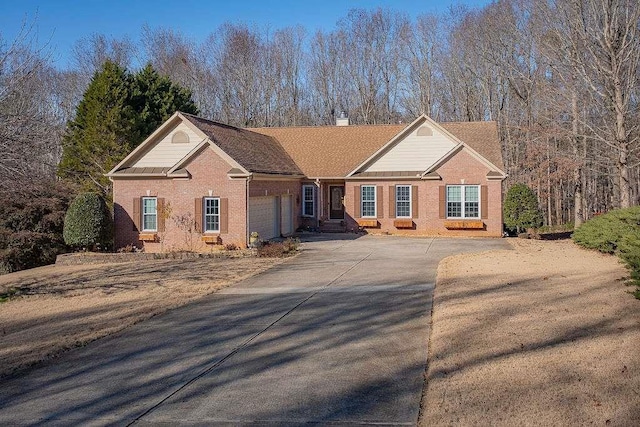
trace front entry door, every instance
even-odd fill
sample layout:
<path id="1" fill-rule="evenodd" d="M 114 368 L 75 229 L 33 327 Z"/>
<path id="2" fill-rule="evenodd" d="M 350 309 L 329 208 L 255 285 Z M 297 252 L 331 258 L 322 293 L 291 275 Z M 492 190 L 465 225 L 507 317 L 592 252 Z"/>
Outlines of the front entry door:
<path id="1" fill-rule="evenodd" d="M 329 219 L 337 219 L 344 220 L 344 186 L 329 186 L 330 200 L 330 210 Z"/>

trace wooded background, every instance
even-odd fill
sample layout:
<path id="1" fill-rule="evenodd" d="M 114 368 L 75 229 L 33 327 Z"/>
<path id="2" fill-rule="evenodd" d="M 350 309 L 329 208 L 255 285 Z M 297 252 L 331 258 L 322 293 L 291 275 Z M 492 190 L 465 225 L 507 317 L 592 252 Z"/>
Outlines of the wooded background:
<path id="1" fill-rule="evenodd" d="M 97 33 L 75 43 L 71 68 L 58 70 L 53 64 L 54 49 L 38 45 L 34 22 L 26 22 L 20 34 L 12 40 L 0 39 L 0 185 L 4 191 L 54 179 L 66 130 L 93 75 L 108 59 L 133 72 L 149 64 L 158 72 L 190 90 L 202 117 L 242 127 L 271 126 L 332 125 L 343 110 L 354 124 L 408 123 L 424 112 L 437 121 L 495 120 L 498 124 L 509 185 L 520 181 L 532 187 L 538 196 L 548 225 L 579 223 L 597 213 L 640 203 L 639 107 L 640 97 L 640 7 L 636 0 L 500 0 L 480 9 L 456 8 L 444 14 L 413 17 L 393 10 L 353 10 L 330 30 L 311 33 L 302 27 L 273 29 L 229 22 L 215 29 L 200 43 L 171 28 L 142 28 L 140 40 L 114 39 Z"/>

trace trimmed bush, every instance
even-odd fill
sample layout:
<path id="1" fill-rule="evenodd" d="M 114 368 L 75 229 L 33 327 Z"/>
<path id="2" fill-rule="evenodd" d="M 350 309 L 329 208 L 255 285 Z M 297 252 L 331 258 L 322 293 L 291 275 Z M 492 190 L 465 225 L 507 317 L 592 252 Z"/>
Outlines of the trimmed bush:
<path id="1" fill-rule="evenodd" d="M 70 206 L 65 216 L 63 235 L 65 243 L 71 247 L 92 250 L 99 246 L 102 248 L 108 247 L 111 243 L 112 231 L 112 226 L 111 215 L 104 199 L 99 195 L 95 193 L 83 193 L 76 197 Z"/>
<path id="2" fill-rule="evenodd" d="M 626 264 L 630 271 L 630 276 L 632 283 L 639 287 L 634 294 L 640 300 L 640 205 L 631 208 L 614 210 L 603 215 L 597 216 L 586 222 L 574 232 L 573 237 L 574 242 L 583 247 L 610 254 L 617 254 Z"/>
<path id="3" fill-rule="evenodd" d="M 514 184 L 507 192 L 503 208 L 504 220 L 506 227 L 519 233 L 524 230 L 531 228 L 537 228 L 543 225 L 543 217 L 538 204 L 538 200 L 533 190 L 524 184 Z"/>

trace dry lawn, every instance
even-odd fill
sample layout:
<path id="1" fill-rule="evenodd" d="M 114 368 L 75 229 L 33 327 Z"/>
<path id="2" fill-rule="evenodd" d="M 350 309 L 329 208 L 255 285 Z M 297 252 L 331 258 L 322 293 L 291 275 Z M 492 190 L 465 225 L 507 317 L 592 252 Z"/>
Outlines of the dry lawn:
<path id="1" fill-rule="evenodd" d="M 67 349 L 83 345 L 91 341 L 123 329 L 133 324 L 165 311 L 185 304 L 233 283 L 261 272 L 284 260 L 270 258 L 235 258 L 229 259 L 157 260 L 132 263 L 73 266 L 48 266 L 0 276 L 0 295 L 11 288 L 20 290 L 20 296 L 0 304 L 0 378 L 18 369 L 57 355 Z"/>
<path id="2" fill-rule="evenodd" d="M 451 257 L 440 263 L 435 291 L 427 382 L 422 404 L 420 425 L 546 425 L 603 425 L 640 426 L 640 302 L 632 297 L 623 279 L 628 274 L 616 258 L 581 249 L 569 241 L 548 242 L 512 240 L 513 251 L 496 251 Z"/>

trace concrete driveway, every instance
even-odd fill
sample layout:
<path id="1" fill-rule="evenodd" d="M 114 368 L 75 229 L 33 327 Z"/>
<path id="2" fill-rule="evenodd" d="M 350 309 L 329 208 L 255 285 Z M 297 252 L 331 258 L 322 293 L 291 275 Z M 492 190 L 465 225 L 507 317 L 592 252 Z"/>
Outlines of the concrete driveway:
<path id="1" fill-rule="evenodd" d="M 98 341 L 0 384 L 0 424 L 168 424 L 256 424 L 297 425 L 311 423 L 416 425 L 426 362 L 433 285 L 438 261 L 451 254 L 509 247 L 503 240 L 408 238 L 341 235 L 320 236 L 303 243 L 304 253 L 290 261 L 193 304 L 172 311 L 139 324 L 119 334 Z"/>

